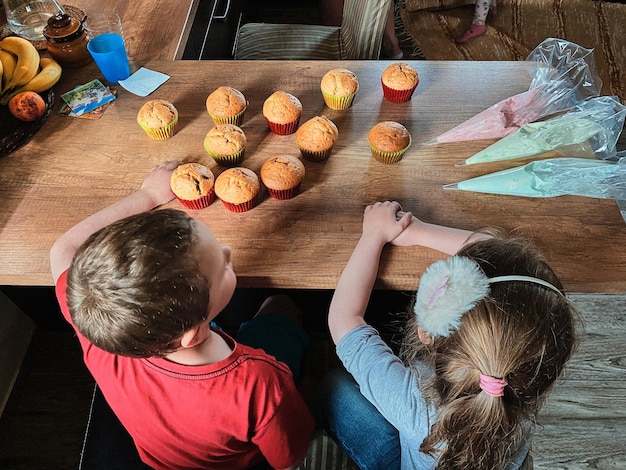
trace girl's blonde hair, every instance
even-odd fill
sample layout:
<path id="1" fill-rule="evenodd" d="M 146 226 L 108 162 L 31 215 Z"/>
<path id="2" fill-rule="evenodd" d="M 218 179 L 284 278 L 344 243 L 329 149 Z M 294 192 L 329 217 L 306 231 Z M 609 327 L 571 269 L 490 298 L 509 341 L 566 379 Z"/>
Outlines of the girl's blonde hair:
<path id="1" fill-rule="evenodd" d="M 419 450 L 438 458 L 438 469 L 493 469 L 504 468 L 524 439 L 528 426 L 535 418 L 553 384 L 561 373 L 575 346 L 575 310 L 565 297 L 543 286 L 522 281 L 491 284 L 489 295 L 463 316 L 459 328 L 447 336 L 436 336 L 428 346 L 418 340 L 418 326 L 413 316 L 407 328 L 401 354 L 406 363 L 410 364 L 418 357 L 431 363 L 435 373 L 423 386 L 424 396 L 438 408 L 438 416 Z M 545 280 L 561 289 L 560 281 L 532 244 L 525 240 L 499 236 L 470 243 L 457 253 L 475 260 L 488 277 L 514 274 L 534 277 Z M 493 397 L 482 391 L 480 385 L 480 373 L 494 377 L 505 378 L 508 384 L 502 397 Z"/>

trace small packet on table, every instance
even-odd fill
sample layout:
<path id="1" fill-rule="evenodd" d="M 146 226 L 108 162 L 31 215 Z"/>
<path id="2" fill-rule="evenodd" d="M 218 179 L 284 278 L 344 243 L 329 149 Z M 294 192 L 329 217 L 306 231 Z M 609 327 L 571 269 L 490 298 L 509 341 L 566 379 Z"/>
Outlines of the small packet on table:
<path id="1" fill-rule="evenodd" d="M 75 116 L 81 116 L 114 100 L 116 95 L 108 88 L 96 79 L 79 86 L 61 95 L 62 98 Z"/>

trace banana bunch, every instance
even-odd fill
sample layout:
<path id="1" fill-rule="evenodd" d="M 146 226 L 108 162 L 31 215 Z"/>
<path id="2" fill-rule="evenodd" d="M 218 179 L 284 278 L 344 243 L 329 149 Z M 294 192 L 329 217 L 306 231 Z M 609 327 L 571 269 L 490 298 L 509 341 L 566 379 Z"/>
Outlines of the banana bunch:
<path id="1" fill-rule="evenodd" d="M 60 65 L 53 58 L 40 58 L 39 54 L 35 47 L 27 40 L 17 36 L 10 36 L 0 40 L 0 105 L 6 105 L 12 97 L 18 93 L 25 91 L 43 92 L 49 89 L 59 81 L 62 70 Z"/>

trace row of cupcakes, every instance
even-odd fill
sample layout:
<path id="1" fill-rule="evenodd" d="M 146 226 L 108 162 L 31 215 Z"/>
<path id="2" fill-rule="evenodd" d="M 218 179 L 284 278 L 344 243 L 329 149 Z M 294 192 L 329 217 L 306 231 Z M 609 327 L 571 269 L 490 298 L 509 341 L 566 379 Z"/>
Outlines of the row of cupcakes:
<path id="1" fill-rule="evenodd" d="M 245 212 L 256 206 L 259 200 L 262 182 L 270 196 L 279 200 L 284 200 L 293 198 L 300 192 L 301 184 L 305 174 L 304 164 L 296 157 L 287 155 L 275 155 L 265 161 L 260 170 L 260 178 L 253 170 L 243 167 L 235 167 L 226 169 L 216 178 L 210 169 L 199 163 L 187 163 L 179 165 L 171 176 L 170 185 L 173 192 L 182 205 L 190 209 L 198 210 L 208 207 L 214 200 L 216 196 L 220 199 L 225 207 L 232 212 Z"/>

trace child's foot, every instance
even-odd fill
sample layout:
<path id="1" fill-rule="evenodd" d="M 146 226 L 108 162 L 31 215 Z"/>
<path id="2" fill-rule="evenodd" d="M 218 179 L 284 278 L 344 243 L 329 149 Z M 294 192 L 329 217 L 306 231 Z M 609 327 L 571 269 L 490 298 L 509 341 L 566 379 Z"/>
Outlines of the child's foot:
<path id="1" fill-rule="evenodd" d="M 384 58 L 395 60 L 399 60 L 403 58 L 403 52 L 400 48 L 396 40 L 391 40 L 383 36 L 381 55 Z"/>
<path id="2" fill-rule="evenodd" d="M 461 43 L 465 42 L 474 37 L 484 34 L 486 30 L 486 25 L 478 25 L 472 24 L 470 28 L 464 33 L 460 36 L 455 39 L 456 43 Z"/>

